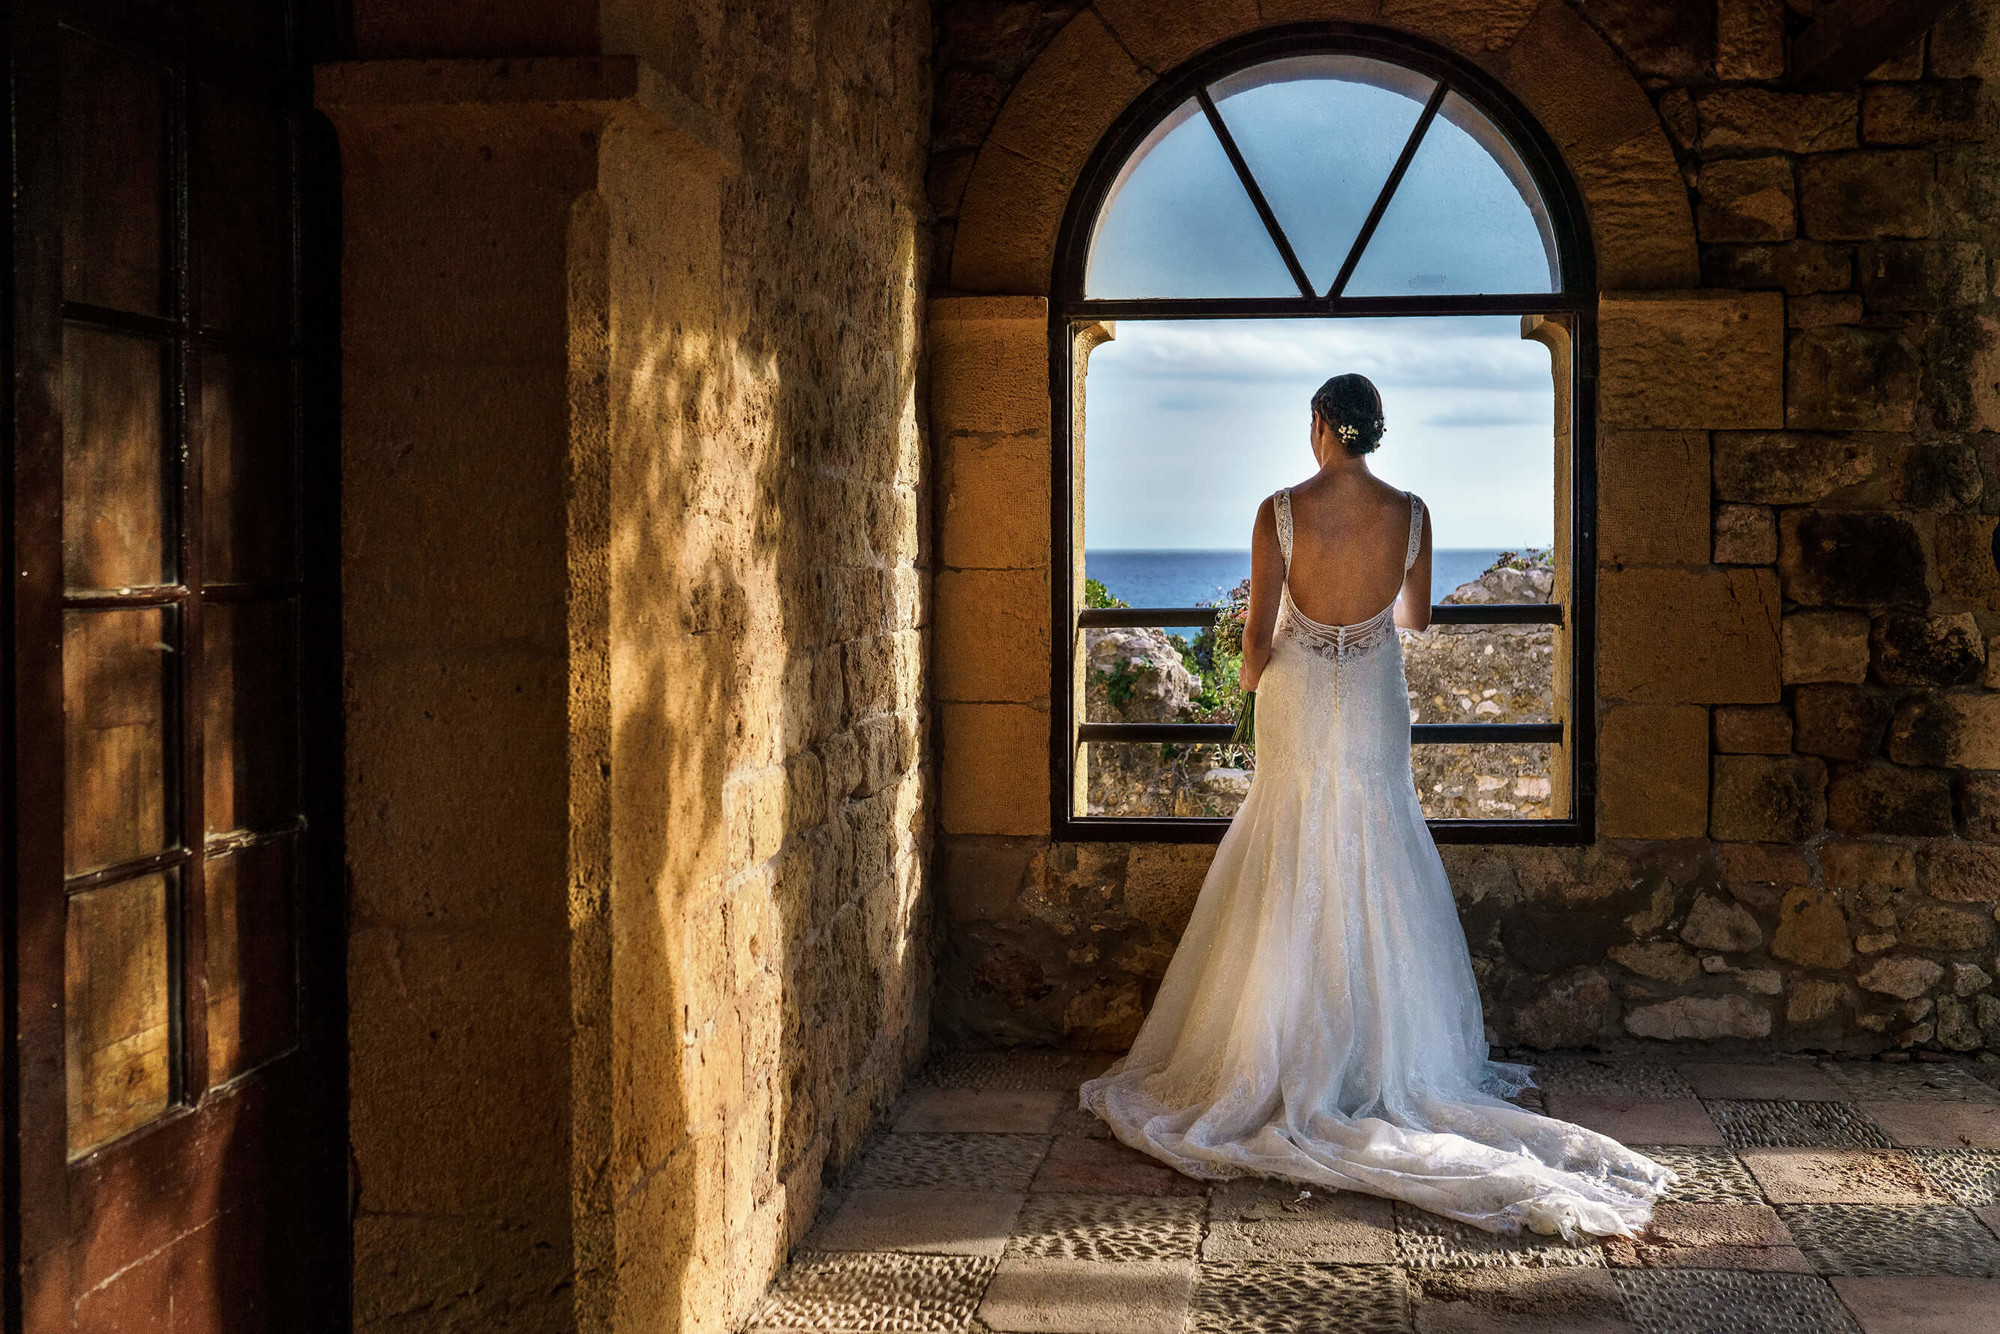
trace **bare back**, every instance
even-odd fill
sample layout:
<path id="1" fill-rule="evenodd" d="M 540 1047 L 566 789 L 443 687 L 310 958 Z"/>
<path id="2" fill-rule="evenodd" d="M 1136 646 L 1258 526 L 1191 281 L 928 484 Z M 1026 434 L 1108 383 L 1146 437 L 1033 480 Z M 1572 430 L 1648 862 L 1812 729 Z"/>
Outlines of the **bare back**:
<path id="1" fill-rule="evenodd" d="M 1405 568 L 1413 513 L 1410 496 L 1370 475 L 1321 475 L 1289 489 L 1293 535 L 1288 581 L 1293 606 L 1310 619 L 1331 625 L 1354 624 L 1376 615 L 1402 595 L 1429 608 L 1430 546 L 1426 530 L 1416 563 Z"/>

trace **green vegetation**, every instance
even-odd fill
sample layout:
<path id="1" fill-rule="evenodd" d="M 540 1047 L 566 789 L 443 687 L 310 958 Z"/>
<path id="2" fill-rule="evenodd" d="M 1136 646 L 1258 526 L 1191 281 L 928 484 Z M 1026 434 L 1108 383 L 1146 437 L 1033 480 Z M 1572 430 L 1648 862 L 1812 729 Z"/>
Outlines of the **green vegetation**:
<path id="1" fill-rule="evenodd" d="M 1104 584 L 1098 580 L 1087 578 L 1084 582 L 1084 604 L 1086 608 L 1100 609 L 1107 608 L 1127 608 L 1131 605 L 1122 599 L 1112 596 Z"/>

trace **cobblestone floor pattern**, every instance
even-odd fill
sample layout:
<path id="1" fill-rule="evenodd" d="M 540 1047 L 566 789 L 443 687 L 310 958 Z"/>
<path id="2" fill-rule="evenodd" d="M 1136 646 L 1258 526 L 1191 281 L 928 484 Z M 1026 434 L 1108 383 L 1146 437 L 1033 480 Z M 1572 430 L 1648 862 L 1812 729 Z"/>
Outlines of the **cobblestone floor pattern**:
<path id="1" fill-rule="evenodd" d="M 837 1188 L 748 1323 L 753 1334 L 803 1329 L 838 1334 L 1410 1334 L 1519 1329 L 1561 1334 L 2000 1334 L 2000 1114 L 2000 1065 L 1777 1060 L 1730 1062 L 1571 1056 L 1544 1058 L 1524 1104 L 1552 1093 L 1556 1111 L 1629 1141 L 1682 1175 L 1647 1235 L 1636 1243 L 1493 1236 L 1398 1202 L 1261 1181 L 1197 1184 L 1114 1142 L 1074 1103 L 1075 1087 L 1109 1060 L 1072 1053 L 949 1051 L 931 1061 Z M 1648 1126 L 1683 1143 L 1648 1144 L 1630 1136 Z"/>

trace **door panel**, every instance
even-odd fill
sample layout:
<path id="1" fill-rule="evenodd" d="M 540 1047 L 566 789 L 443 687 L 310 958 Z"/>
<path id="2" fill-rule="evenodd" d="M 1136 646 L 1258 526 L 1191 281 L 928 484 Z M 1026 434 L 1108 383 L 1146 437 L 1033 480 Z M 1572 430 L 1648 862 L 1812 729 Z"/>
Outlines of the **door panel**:
<path id="1" fill-rule="evenodd" d="M 9 1197 L 7 1293 L 30 1334 L 156 1330 L 186 1334 L 345 1329 L 347 1268 L 338 795 L 336 488 L 329 156 L 309 107 L 309 66 L 290 6 L 258 0 L 16 0 L 10 27 L 14 263 L 10 469 L 6 766 L 10 1016 L 6 1150 L 22 1188 Z"/>

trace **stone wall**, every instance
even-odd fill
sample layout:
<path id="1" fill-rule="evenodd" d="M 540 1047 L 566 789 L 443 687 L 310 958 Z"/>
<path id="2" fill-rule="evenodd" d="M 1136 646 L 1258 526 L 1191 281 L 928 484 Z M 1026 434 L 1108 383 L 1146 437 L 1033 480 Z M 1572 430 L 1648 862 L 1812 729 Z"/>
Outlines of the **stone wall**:
<path id="1" fill-rule="evenodd" d="M 1990 551 L 2000 499 L 2000 321 L 1991 259 L 2000 241 L 1995 105 L 2000 43 L 1993 6 L 1967 5 L 1852 91 L 1801 95 L 1782 88 L 1784 39 L 1809 6 L 1738 0 L 1664 7 L 1635 0 L 1435 5 L 1396 0 L 1247 0 L 1211 6 L 1002 3 L 943 7 L 930 188 L 941 222 L 933 311 L 1013 311 L 1025 347 L 1069 185 L 1103 128 L 1145 83 L 1213 41 L 1282 18 L 1337 18 L 1407 29 L 1459 51 L 1504 81 L 1549 128 L 1583 194 L 1600 263 L 1597 842 L 1585 847 L 1445 847 L 1496 1042 L 1534 1047 L 1686 1040 L 1846 1051 L 2000 1051 L 2000 1002 L 1992 991 L 2000 881 L 2000 588 Z M 1211 853 L 1205 845 L 1050 844 L 1047 820 L 1047 700 L 993 679 L 967 698 L 961 750 L 945 703 L 940 1026 L 957 1036 L 1117 1049 L 1130 1038 L 1185 921 Z M 992 510 L 984 460 L 1006 458 L 1021 476 L 1047 424 L 999 406 L 1032 397 L 1005 356 L 983 352 L 987 381 L 937 406 L 943 557 L 1033 570 L 1042 498 Z M 941 658 L 1033 618 L 1030 604 L 957 632 L 942 600 Z M 970 382 L 951 339 L 938 340 L 939 384 Z M 1019 678 L 1048 682 L 1045 660 L 1020 665 Z"/>
<path id="2" fill-rule="evenodd" d="M 320 95 L 341 133 L 345 196 L 345 505 L 356 1325 L 365 1329 L 722 1330 L 737 1325 L 817 1210 L 821 1178 L 842 1168 L 926 1045 L 931 1004 L 927 445 L 922 427 L 923 139 L 930 95 L 928 14 L 918 3 L 760 3 L 729 7 L 519 5 L 452 11 L 357 4 L 358 62 L 322 71 Z"/>

